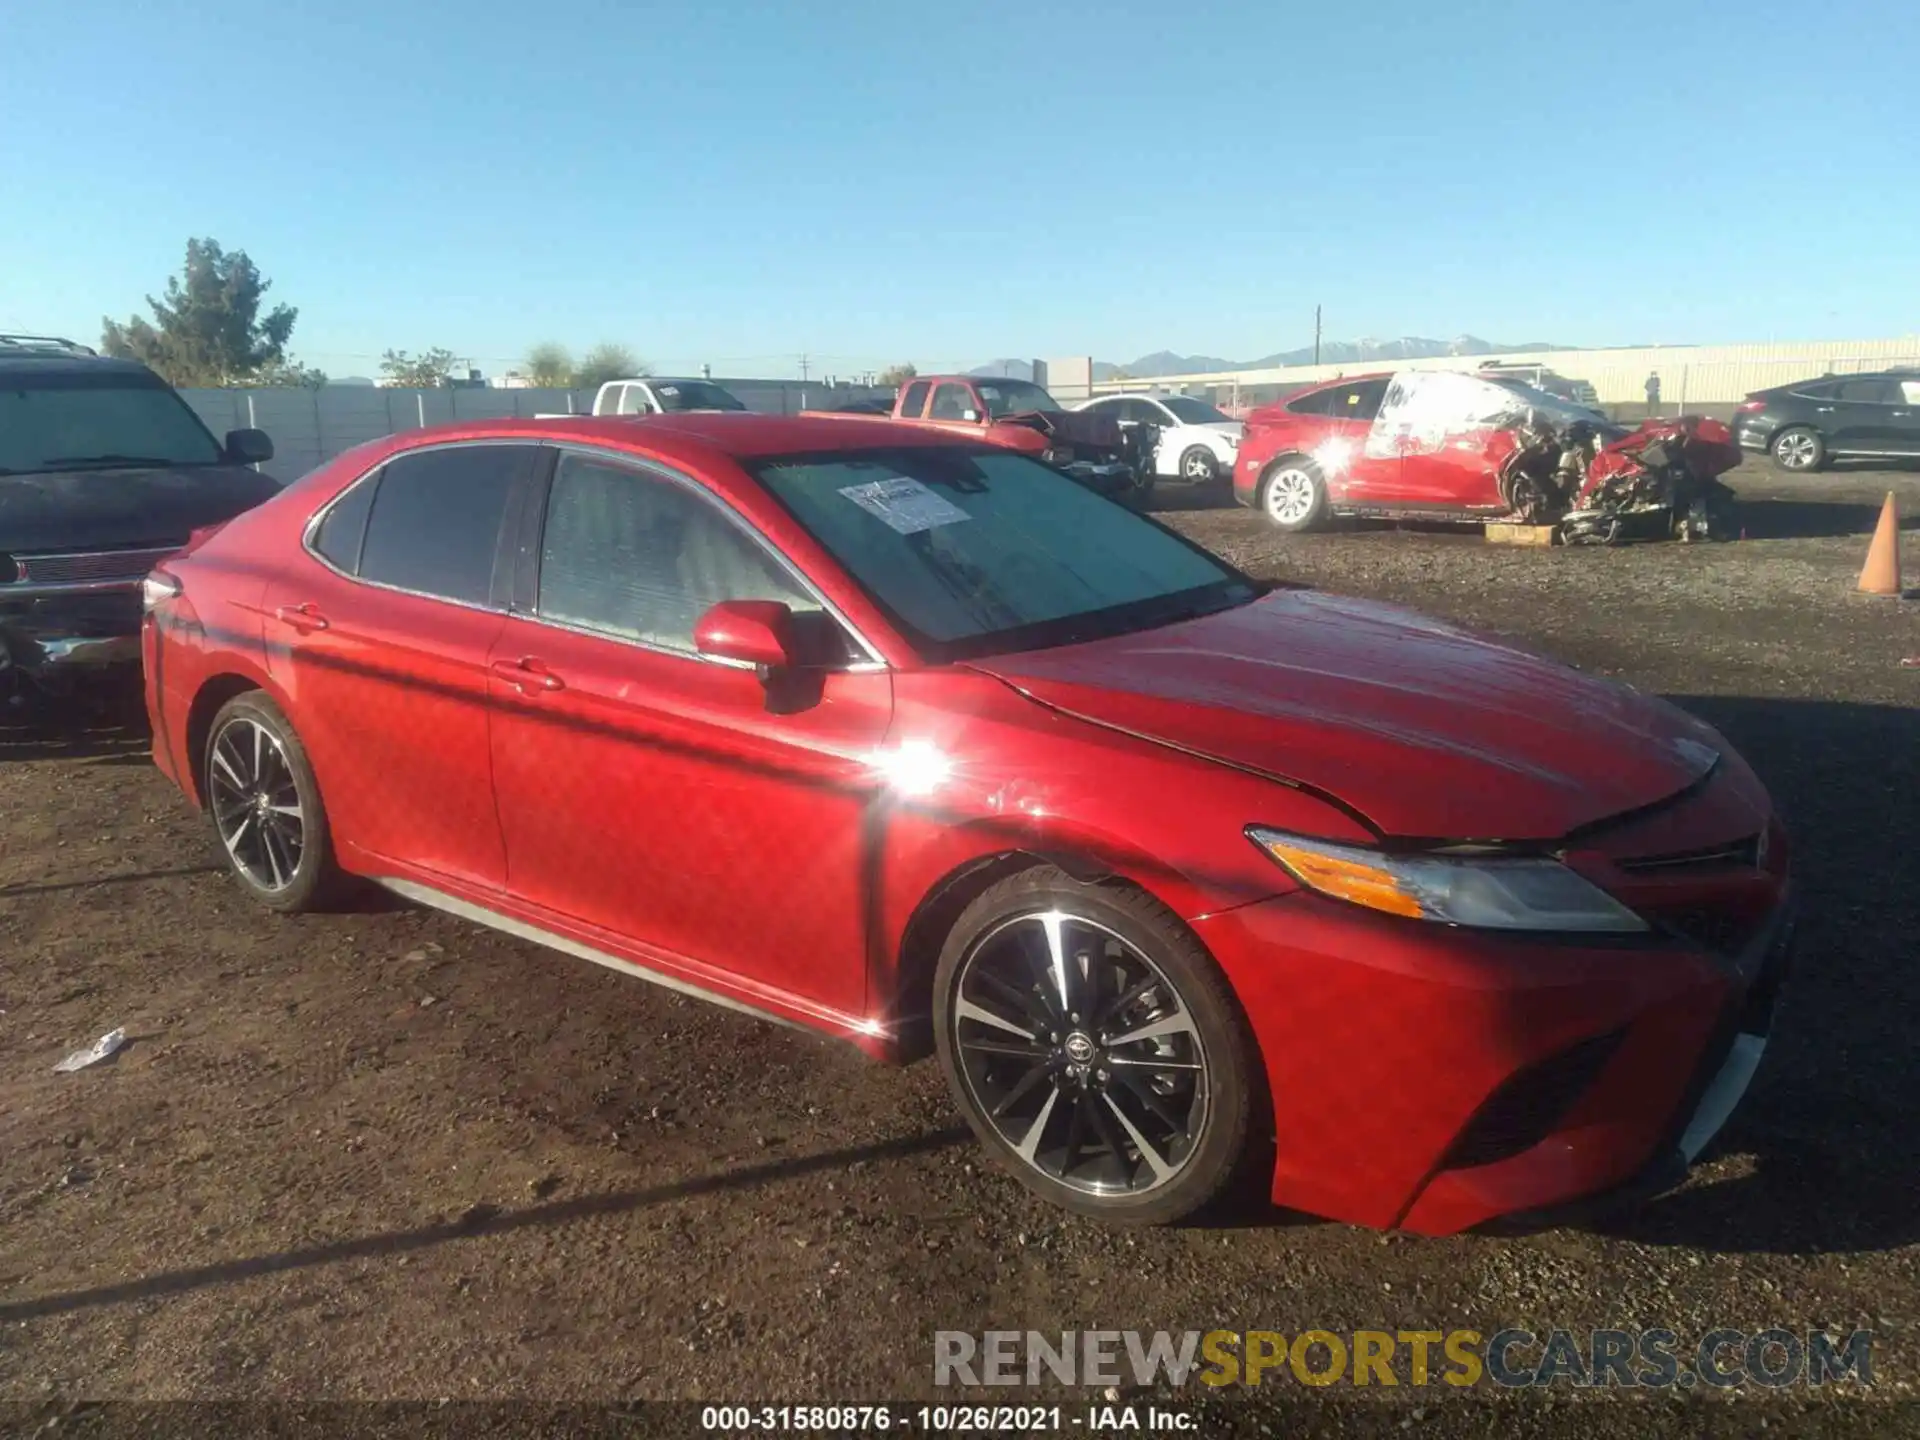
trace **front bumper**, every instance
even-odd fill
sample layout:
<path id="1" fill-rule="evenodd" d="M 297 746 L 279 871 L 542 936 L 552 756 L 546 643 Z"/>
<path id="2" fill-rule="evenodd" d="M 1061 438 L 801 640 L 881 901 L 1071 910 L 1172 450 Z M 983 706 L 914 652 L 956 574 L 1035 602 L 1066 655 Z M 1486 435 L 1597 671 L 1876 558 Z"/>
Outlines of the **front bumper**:
<path id="1" fill-rule="evenodd" d="M 1195 924 L 1242 999 L 1262 1053 L 1277 1118 L 1272 1200 L 1288 1208 L 1373 1227 L 1439 1236 L 1499 1224 L 1522 1229 L 1563 1222 L 1589 1204 L 1627 1200 L 1671 1188 L 1724 1122 L 1751 1079 L 1771 1024 L 1773 998 L 1791 946 L 1792 922 L 1782 902 L 1734 957 L 1683 941 L 1626 944 L 1478 934 L 1374 915 L 1309 894 L 1298 893 L 1211 916 Z"/>
<path id="2" fill-rule="evenodd" d="M 84 595 L 51 597 L 13 601 L 0 609 L 0 676 L 26 676 L 42 688 L 56 689 L 75 679 L 126 666 L 138 666 L 141 660 L 139 592 L 136 584 L 109 590 L 96 587 Z"/>

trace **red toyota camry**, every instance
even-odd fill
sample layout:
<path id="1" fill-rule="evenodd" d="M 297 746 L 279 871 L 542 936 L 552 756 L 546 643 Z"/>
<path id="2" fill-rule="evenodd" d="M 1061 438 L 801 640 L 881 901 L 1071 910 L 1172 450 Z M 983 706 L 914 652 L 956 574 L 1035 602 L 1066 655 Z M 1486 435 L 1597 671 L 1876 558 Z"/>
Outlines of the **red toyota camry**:
<path id="1" fill-rule="evenodd" d="M 1041 1196 L 1115 1221 L 1171 1222 L 1215 1196 L 1241 1166 L 1262 1165 L 1276 1203 L 1358 1223 L 1438 1234 L 1495 1221 L 1541 1223 L 1579 1202 L 1670 1186 L 1727 1117 L 1759 1061 L 1788 944 L 1786 843 L 1763 787 L 1715 731 L 1663 702 L 1398 609 L 1255 582 L 1185 539 L 1026 456 L 938 433 L 856 420 L 717 414 L 634 420 L 505 421 L 414 431 L 350 451 L 167 561 L 145 583 L 144 657 L 157 763 L 211 819 L 238 881 L 263 905 L 291 913 L 327 903 L 348 877 L 725 1005 L 823 1030 L 888 1061 L 937 1052 L 959 1105 L 989 1151 Z"/>

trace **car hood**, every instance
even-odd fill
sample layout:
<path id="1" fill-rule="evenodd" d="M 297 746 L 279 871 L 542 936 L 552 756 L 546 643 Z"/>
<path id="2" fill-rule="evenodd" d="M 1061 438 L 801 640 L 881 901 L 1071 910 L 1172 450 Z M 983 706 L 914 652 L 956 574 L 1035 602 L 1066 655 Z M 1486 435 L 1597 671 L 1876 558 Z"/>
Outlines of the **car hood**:
<path id="1" fill-rule="evenodd" d="M 1246 427 L 1241 421 L 1228 421 L 1226 422 L 1208 422 L 1202 425 L 1190 427 L 1207 431 L 1233 439 L 1242 438 Z"/>
<path id="2" fill-rule="evenodd" d="M 1710 728 L 1663 701 L 1399 608 L 1311 592 L 1287 591 L 1211 616 L 1143 633 L 972 662 L 1052 709 L 1329 795 L 1389 837 L 1493 841 L 1552 841 L 1584 826 L 1671 798 L 1709 772 L 1722 742 Z"/>
<path id="3" fill-rule="evenodd" d="M 228 520 L 277 493 L 281 486 L 271 477 L 242 466 L 217 465 L 96 469 L 0 476 L 0 551 L 22 553 L 115 549 L 183 543 L 193 530 Z"/>

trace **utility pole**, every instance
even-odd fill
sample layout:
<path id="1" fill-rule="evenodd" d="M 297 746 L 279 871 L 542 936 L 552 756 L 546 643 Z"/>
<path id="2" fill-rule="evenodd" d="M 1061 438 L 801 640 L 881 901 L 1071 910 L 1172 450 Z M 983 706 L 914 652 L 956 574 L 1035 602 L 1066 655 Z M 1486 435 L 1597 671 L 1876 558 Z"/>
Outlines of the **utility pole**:
<path id="1" fill-rule="evenodd" d="M 1315 366 L 1320 365 L 1322 328 L 1322 309 L 1321 305 L 1316 305 L 1315 314 L 1313 361 Z"/>
<path id="2" fill-rule="evenodd" d="M 803 353 L 800 357 L 799 361 L 800 375 L 801 380 L 804 384 L 809 379 L 809 358 L 807 354 Z"/>

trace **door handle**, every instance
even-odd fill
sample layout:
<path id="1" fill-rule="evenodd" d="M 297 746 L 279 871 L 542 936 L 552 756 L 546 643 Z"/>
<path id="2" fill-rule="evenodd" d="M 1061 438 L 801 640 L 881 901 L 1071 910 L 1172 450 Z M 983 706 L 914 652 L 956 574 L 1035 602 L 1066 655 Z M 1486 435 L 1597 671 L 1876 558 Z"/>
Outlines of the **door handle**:
<path id="1" fill-rule="evenodd" d="M 557 691 L 564 688 L 564 682 L 556 675 L 546 669 L 544 663 L 532 657 L 524 657 L 517 660 L 494 660 L 490 668 L 495 675 L 512 684 L 523 694 L 532 694 L 538 691 Z"/>
<path id="2" fill-rule="evenodd" d="M 1815 406 L 1816 413 L 1832 413 L 1835 407 L 1830 406 Z"/>
<path id="3" fill-rule="evenodd" d="M 275 612 L 276 620 L 302 633 L 325 630 L 329 627 L 329 621 L 309 602 L 294 606 L 281 606 Z"/>

